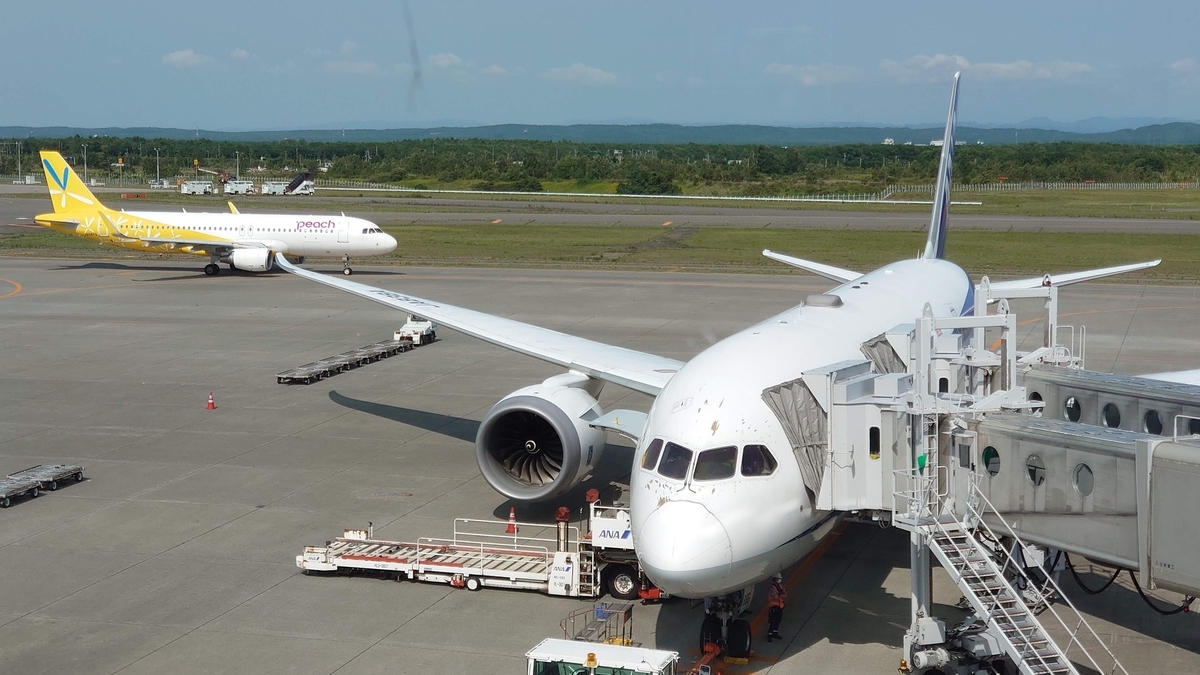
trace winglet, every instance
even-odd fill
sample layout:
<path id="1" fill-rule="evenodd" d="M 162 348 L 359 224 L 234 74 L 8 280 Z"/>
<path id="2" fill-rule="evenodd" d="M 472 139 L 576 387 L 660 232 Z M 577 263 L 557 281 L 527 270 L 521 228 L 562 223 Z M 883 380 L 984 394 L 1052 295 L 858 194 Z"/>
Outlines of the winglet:
<path id="1" fill-rule="evenodd" d="M 953 79 L 949 109 L 943 138 L 943 142 L 935 191 L 930 225 L 927 242 L 922 257 L 926 259 L 940 259 L 944 258 L 952 177 L 958 86 L 961 72 L 956 72 Z"/>
<path id="2" fill-rule="evenodd" d="M 231 213 L 234 214 L 238 214 L 240 213 L 233 203 L 232 201 L 227 202 L 227 203 Z"/>
<path id="3" fill-rule="evenodd" d="M 774 252 L 765 248 L 762 253 L 765 257 L 809 272 L 842 283 L 852 281 L 860 277 L 861 273 L 794 257 Z"/>

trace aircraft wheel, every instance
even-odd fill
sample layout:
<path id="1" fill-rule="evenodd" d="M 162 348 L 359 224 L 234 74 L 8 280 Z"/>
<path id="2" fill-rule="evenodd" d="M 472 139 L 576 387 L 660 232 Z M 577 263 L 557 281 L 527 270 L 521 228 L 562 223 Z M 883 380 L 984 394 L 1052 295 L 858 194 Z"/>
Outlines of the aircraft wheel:
<path id="1" fill-rule="evenodd" d="M 707 644 L 718 644 L 721 638 L 722 626 L 722 622 L 720 618 L 713 614 L 707 614 L 702 622 L 699 639 L 701 653 Z"/>
<path id="2" fill-rule="evenodd" d="M 305 256 L 300 256 L 296 258 L 296 263 L 299 264 L 304 264 L 305 260 Z"/>
<path id="3" fill-rule="evenodd" d="M 208 263 L 204 268 L 204 273 L 209 276 L 214 276 L 219 275 L 220 271 L 219 266 L 214 263 Z"/>
<path id="4" fill-rule="evenodd" d="M 751 627 L 749 621 L 742 619 L 738 619 L 730 622 L 728 630 L 727 655 L 734 658 L 745 658 L 749 657 L 751 648 Z"/>
<path id="5" fill-rule="evenodd" d="M 353 274 L 353 270 L 351 268 L 347 267 L 342 270 L 343 275 L 349 276 Z"/>

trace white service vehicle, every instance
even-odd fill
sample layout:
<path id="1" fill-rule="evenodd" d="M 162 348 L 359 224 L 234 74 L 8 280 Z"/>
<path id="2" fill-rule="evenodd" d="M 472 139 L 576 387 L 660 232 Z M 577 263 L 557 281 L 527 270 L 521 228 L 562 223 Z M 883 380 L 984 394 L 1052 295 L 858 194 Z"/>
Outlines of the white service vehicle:
<path id="1" fill-rule="evenodd" d="M 593 643 L 551 638 L 544 640 L 527 653 L 527 675 L 677 675 L 679 654 L 673 651 L 658 650 L 632 646 Z"/>
<path id="2" fill-rule="evenodd" d="M 251 181 L 242 181 L 236 180 L 227 182 L 224 186 L 224 194 L 229 195 L 248 195 L 254 193 L 254 183 Z"/>
<path id="3" fill-rule="evenodd" d="M 167 189 L 171 188 L 171 182 L 166 179 L 153 179 L 148 182 L 149 187 L 152 189 Z"/>
<path id="4" fill-rule="evenodd" d="M 180 193 L 186 195 L 209 195 L 213 194 L 213 186 L 211 181 L 186 181 L 180 185 Z"/>
<path id="5" fill-rule="evenodd" d="M 407 321 L 402 328 L 394 333 L 394 340 L 398 341 L 407 339 L 411 341 L 414 346 L 418 346 L 432 342 L 436 340 L 436 324 L 429 320 L 410 314 Z"/>
<path id="6" fill-rule="evenodd" d="M 284 195 L 287 187 L 289 183 L 283 182 L 271 181 L 269 182 L 263 182 L 261 186 L 261 194 L 267 196 L 275 195 L 280 196 Z"/>
<path id="7" fill-rule="evenodd" d="M 308 572 L 328 572 L 370 570 L 404 579 L 446 584 L 474 591 L 486 587 L 539 591 L 554 596 L 577 597 L 598 597 L 604 592 L 617 599 L 658 599 L 664 597 L 646 578 L 638 565 L 629 524 L 628 505 L 603 506 L 594 501 L 589 508 L 589 530 L 581 538 L 579 528 L 569 523 L 569 512 L 563 507 L 555 524 L 493 520 L 455 519 L 451 538 L 424 537 L 408 542 L 374 539 L 373 528 L 345 530 L 343 536 L 320 546 L 308 546 L 296 558 L 296 566 Z"/>

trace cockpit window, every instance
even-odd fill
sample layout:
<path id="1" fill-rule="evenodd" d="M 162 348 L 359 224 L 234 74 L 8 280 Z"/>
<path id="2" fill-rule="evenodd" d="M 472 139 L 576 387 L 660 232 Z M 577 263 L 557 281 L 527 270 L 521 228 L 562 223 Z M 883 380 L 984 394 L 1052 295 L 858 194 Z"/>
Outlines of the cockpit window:
<path id="1" fill-rule="evenodd" d="M 741 475 L 746 476 L 763 476 L 772 474 L 777 469 L 777 462 L 766 447 L 762 445 L 746 445 L 743 450 L 741 465 Z"/>
<path id="2" fill-rule="evenodd" d="M 693 479 L 699 481 L 717 480 L 729 478 L 735 475 L 737 464 L 737 446 L 729 446 L 704 451 L 699 453 L 696 466 L 693 472 Z"/>
<path id="3" fill-rule="evenodd" d="M 665 450 L 658 468 L 658 473 L 665 477 L 679 480 L 683 480 L 687 475 L 691 460 L 694 453 L 689 449 L 671 442 L 665 444 Z"/>
<path id="4" fill-rule="evenodd" d="M 649 445 L 643 457 L 642 465 L 642 469 L 653 470 L 659 459 L 663 443 L 662 439 L 654 439 Z"/>

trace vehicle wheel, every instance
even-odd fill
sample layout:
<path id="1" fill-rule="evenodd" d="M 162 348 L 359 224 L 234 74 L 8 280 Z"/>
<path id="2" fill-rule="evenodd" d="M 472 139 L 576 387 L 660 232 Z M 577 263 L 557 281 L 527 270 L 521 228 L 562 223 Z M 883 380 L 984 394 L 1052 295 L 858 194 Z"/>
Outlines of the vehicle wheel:
<path id="1" fill-rule="evenodd" d="M 718 616 L 711 614 L 707 614 L 702 622 L 699 640 L 701 653 L 707 644 L 716 644 L 720 642 L 722 624 L 721 620 Z"/>
<path id="2" fill-rule="evenodd" d="M 751 627 L 749 621 L 742 619 L 738 619 L 730 622 L 728 630 L 728 638 L 726 650 L 727 655 L 734 658 L 749 658 L 751 647 Z"/>
<path id="3" fill-rule="evenodd" d="M 305 256 L 298 256 L 296 260 L 297 264 L 304 264 L 305 260 Z"/>
<path id="4" fill-rule="evenodd" d="M 29 494 L 31 499 L 36 498 L 40 495 L 40 491 L 38 487 L 34 487 Z"/>
<path id="5" fill-rule="evenodd" d="M 11 501 L 7 496 L 0 501 L 0 508 L 7 508 L 11 505 Z"/>
<path id="6" fill-rule="evenodd" d="M 217 276 L 220 272 L 220 267 L 213 263 L 208 263 L 204 268 L 204 273 L 209 276 Z"/>
<path id="7" fill-rule="evenodd" d="M 58 487 L 57 481 L 51 481 L 48 487 L 50 491 L 55 491 L 59 488 Z"/>
<path id="8" fill-rule="evenodd" d="M 429 337 L 429 341 L 431 342 L 436 340 L 436 331 L 434 331 L 430 333 Z"/>
<path id="9" fill-rule="evenodd" d="M 639 587 L 637 575 L 631 566 L 624 565 L 616 565 L 607 569 L 607 588 L 609 595 L 617 599 L 628 600 L 637 599 Z"/>
<path id="10" fill-rule="evenodd" d="M 467 590 L 472 591 L 477 591 L 482 588 L 482 584 L 479 578 L 473 577 L 468 577 L 465 582 L 465 586 Z"/>
<path id="11" fill-rule="evenodd" d="M 83 480 L 84 476 L 82 472 L 77 472 L 74 476 L 74 478 L 76 482 L 80 482 Z"/>
<path id="12" fill-rule="evenodd" d="M 353 274 L 353 270 L 351 268 L 347 267 L 348 268 L 344 268 L 342 272 L 344 276 L 349 276 Z"/>

